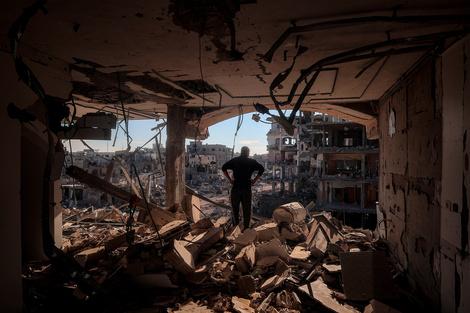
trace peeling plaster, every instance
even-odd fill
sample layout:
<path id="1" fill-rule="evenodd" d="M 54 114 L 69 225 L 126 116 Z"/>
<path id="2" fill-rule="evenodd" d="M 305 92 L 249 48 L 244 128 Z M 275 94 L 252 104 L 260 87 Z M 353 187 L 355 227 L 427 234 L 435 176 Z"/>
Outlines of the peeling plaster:
<path id="1" fill-rule="evenodd" d="M 469 222 L 470 218 L 469 213 L 469 207 L 468 203 L 467 192 L 468 192 L 466 183 L 468 175 L 468 154 L 465 154 L 466 163 L 465 164 L 466 170 L 464 170 L 462 177 L 462 200 L 461 223 L 461 256 L 463 261 L 467 255 L 466 249 L 468 249 L 469 231 Z M 463 154 L 466 150 L 466 144 L 468 131 L 466 130 L 463 137 Z"/>

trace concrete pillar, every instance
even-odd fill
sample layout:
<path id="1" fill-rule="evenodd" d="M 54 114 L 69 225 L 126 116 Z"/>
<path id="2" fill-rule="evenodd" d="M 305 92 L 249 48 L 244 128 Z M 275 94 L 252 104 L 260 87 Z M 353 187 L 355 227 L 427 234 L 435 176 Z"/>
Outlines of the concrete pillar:
<path id="1" fill-rule="evenodd" d="M 0 110 L 0 133 L 4 135 L 0 137 L 0 145 L 4 150 L 0 164 L 0 172 L 2 176 L 0 180 L 0 192 L 2 196 L 2 217 L 0 221 L 0 238 L 4 239 L 0 247 L 0 292 L 1 311 L 17 313 L 23 312 L 22 283 L 22 260 L 21 243 L 22 239 L 21 230 L 21 125 L 19 121 L 8 117 L 6 107 L 11 102 L 22 109 L 34 102 L 37 97 L 24 83 L 19 82 L 11 55 L 3 52 L 0 56 L 0 65 L 2 69 L 2 75 L 0 75 L 0 97 L 2 110 Z"/>
<path id="2" fill-rule="evenodd" d="M 185 122 L 184 115 L 185 109 L 182 107 L 174 105 L 168 105 L 167 116 L 168 120 L 167 131 L 166 156 L 165 173 L 166 171 L 166 206 L 170 208 L 176 205 L 182 205 L 185 193 Z"/>
<path id="3" fill-rule="evenodd" d="M 366 130 L 366 126 L 363 125 L 362 128 L 362 146 L 365 147 L 366 145 L 366 138 L 367 140 L 366 136 L 367 132 Z"/>
<path id="4" fill-rule="evenodd" d="M 8 117 L 5 110 L 0 111 L 0 133 L 9 135 L 0 136 L 1 147 L 8 147 L 8 151 L 2 155 L 2 162 L 0 162 L 0 171 L 2 175 L 0 182 L 0 190 L 3 196 L 2 199 L 2 217 L 0 221 L 0 238 L 4 238 L 0 247 L 0 252 L 2 256 L 0 259 L 0 274 L 2 278 L 0 281 L 0 303 L 2 303 L 2 311 L 9 312 L 23 312 L 22 287 L 22 265 L 21 242 L 21 202 L 20 198 L 21 180 L 21 158 L 20 153 L 21 149 L 20 128 L 20 124 L 17 120 L 13 120 Z"/>
<path id="5" fill-rule="evenodd" d="M 361 163 L 361 177 L 364 178 L 366 177 L 366 168 L 365 164 L 366 164 L 365 154 L 363 153 L 362 152 Z"/>

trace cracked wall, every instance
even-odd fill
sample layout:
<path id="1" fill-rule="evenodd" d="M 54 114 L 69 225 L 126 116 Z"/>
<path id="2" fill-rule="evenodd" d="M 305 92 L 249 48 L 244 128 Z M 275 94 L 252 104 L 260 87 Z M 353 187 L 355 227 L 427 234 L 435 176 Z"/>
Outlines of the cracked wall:
<path id="1" fill-rule="evenodd" d="M 403 268 L 409 281 L 420 293 L 430 300 L 429 304 L 438 310 L 440 281 L 439 268 L 435 266 L 439 259 L 440 212 L 439 189 L 441 184 L 442 154 L 442 134 L 441 130 L 442 116 L 436 108 L 435 100 L 434 61 L 429 61 L 403 86 L 381 105 L 379 115 L 380 145 L 380 161 L 379 202 L 386 218 L 392 221 L 391 225 L 386 234 L 393 253 Z"/>
<path id="2" fill-rule="evenodd" d="M 469 220 L 469 190 L 470 183 L 468 174 L 470 146 L 470 84 L 469 80 L 470 64 L 468 57 L 470 53 L 470 36 L 459 42 L 445 52 L 439 65 L 442 69 L 439 78 L 441 89 L 443 124 L 443 160 L 441 206 L 441 243 L 442 283 L 441 287 L 443 312 L 470 312 L 470 300 L 467 296 L 470 289 Z"/>
<path id="3" fill-rule="evenodd" d="M 470 289 L 469 222 L 469 177 L 468 173 L 470 145 L 470 93 L 469 74 L 470 37 L 468 36 L 449 48 L 439 57 L 426 63 L 403 85 L 381 104 L 379 113 L 380 155 L 379 205 L 385 217 L 391 220 L 391 225 L 387 230 L 386 235 L 394 255 L 414 288 L 429 300 L 430 310 L 438 312 L 469 312 L 470 300 L 466 295 Z"/>

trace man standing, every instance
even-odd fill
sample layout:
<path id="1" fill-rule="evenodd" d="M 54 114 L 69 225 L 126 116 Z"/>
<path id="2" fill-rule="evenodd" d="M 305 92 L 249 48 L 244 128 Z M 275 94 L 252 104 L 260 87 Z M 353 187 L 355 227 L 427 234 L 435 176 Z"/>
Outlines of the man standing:
<path id="1" fill-rule="evenodd" d="M 241 148 L 241 153 L 239 157 L 236 157 L 225 163 L 222 167 L 222 171 L 232 185 L 232 188 L 230 197 L 233 213 L 233 217 L 235 225 L 239 225 L 239 206 L 241 201 L 243 210 L 244 222 L 244 229 L 249 228 L 251 217 L 251 201 L 252 195 L 251 186 L 255 184 L 256 182 L 264 172 L 264 167 L 255 160 L 249 158 L 250 149 L 245 146 Z M 232 179 L 226 170 L 232 170 L 233 179 Z M 252 175 L 256 170 L 258 175 L 253 179 L 251 179 Z"/>

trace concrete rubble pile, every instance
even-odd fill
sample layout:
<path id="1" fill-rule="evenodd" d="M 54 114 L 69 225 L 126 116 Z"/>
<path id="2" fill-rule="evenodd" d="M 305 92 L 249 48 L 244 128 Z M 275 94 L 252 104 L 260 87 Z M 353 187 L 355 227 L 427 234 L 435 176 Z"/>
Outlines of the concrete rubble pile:
<path id="1" fill-rule="evenodd" d="M 151 224 L 128 222 L 132 216 L 114 207 L 95 210 L 64 210 L 64 233 L 63 250 L 85 268 L 110 294 L 123 312 L 233 312 L 245 313 L 256 312 L 406 312 L 412 295 L 397 286 L 402 275 L 388 256 L 387 244 L 376 232 L 348 227 L 325 212 L 311 214 L 299 203 L 290 203 L 276 209 L 271 220 L 258 221 L 245 230 L 231 224 L 231 217 L 222 217 L 215 221 L 207 217 L 193 223 L 181 220 L 176 220 L 162 226 L 157 232 Z M 44 263 L 29 266 L 24 277 L 33 281 L 46 276 L 51 267 Z M 67 286 L 77 301 L 86 301 L 90 297 L 71 283 Z"/>

